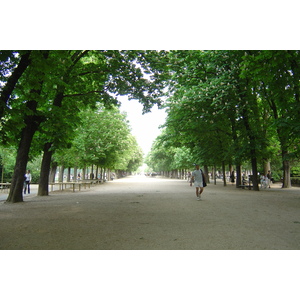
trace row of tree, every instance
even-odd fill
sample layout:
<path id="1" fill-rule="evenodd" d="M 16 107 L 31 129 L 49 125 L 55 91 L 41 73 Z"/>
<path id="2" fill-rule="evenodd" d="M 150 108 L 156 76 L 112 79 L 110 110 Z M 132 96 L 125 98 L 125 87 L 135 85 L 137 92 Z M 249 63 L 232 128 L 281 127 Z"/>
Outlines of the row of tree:
<path id="1" fill-rule="evenodd" d="M 102 117 L 100 103 L 107 108 L 117 104 L 117 95 L 128 95 L 130 100 L 136 99 L 144 105 L 144 112 L 148 111 L 155 103 L 160 105 L 164 87 L 164 51 L 116 51 L 112 50 L 102 51 L 55 50 L 17 51 L 0 51 L 0 82 L 1 86 L 0 103 L 0 125 L 1 143 L 5 146 L 15 146 L 17 150 L 16 159 L 10 192 L 6 201 L 13 203 L 23 201 L 22 190 L 26 168 L 29 159 L 43 153 L 38 194 L 47 196 L 48 192 L 49 169 L 56 153 L 59 160 L 59 154 L 65 158 L 72 148 L 82 153 L 81 164 L 93 160 L 108 166 L 118 162 L 116 156 L 124 155 L 124 165 L 130 146 L 136 143 L 132 137 L 120 138 L 123 131 L 128 129 L 120 129 L 120 134 L 115 133 L 114 137 L 102 127 L 97 128 L 99 120 L 95 115 L 90 127 L 95 129 L 96 133 L 85 129 L 80 131 L 81 121 L 86 122 L 88 118 L 79 114 L 89 114 L 88 108 L 97 112 Z M 99 148 L 76 141 L 83 139 L 91 139 L 87 134 L 101 134 L 106 146 L 104 150 L 99 138 Z M 114 114 L 107 113 L 110 124 L 117 123 L 121 120 Z M 111 139 L 115 139 L 119 144 L 111 144 Z M 121 142 L 127 144 L 125 148 L 120 146 Z M 108 158 L 107 152 L 112 153 Z"/>
<path id="2" fill-rule="evenodd" d="M 282 167 L 283 187 L 287 188 L 291 186 L 290 175 L 291 163 L 299 162 L 300 122 L 300 84 L 299 80 L 300 72 L 300 51 L 223 51 L 170 51 L 168 65 L 171 77 L 170 86 L 170 96 L 165 104 L 168 114 L 164 131 L 154 144 L 152 150 L 147 159 L 147 163 L 160 170 L 170 170 L 170 168 L 190 168 L 193 162 L 201 162 L 207 166 L 221 166 L 225 175 L 225 165 L 235 165 L 237 176 L 236 184 L 241 185 L 241 166 L 251 161 L 254 189 L 258 191 L 258 163 L 263 163 L 266 167 L 280 156 Z"/>
<path id="3" fill-rule="evenodd" d="M 82 120 L 75 130 L 76 135 L 69 149 L 59 149 L 54 155 L 55 166 L 60 165 L 63 171 L 64 168 L 71 168 L 75 166 L 84 170 L 87 166 L 93 166 L 100 167 L 103 171 L 112 169 L 121 171 L 134 172 L 143 162 L 143 154 L 142 150 L 137 143 L 136 139 L 132 134 L 125 114 L 120 113 L 118 108 L 114 107 L 110 109 L 106 109 L 103 107 L 98 110 L 85 110 L 78 116 Z"/>
<path id="4" fill-rule="evenodd" d="M 162 98 L 167 89 L 168 97 L 165 103 L 168 113 L 164 131 L 154 144 L 150 163 L 183 168 L 197 161 L 209 166 L 222 165 L 225 171 L 225 164 L 234 165 L 237 173 L 237 185 L 241 183 L 241 165 L 250 160 L 253 174 L 257 174 L 259 161 L 263 161 L 266 165 L 280 156 L 283 174 L 283 187 L 290 187 L 290 164 L 299 160 L 300 115 L 299 84 L 300 69 L 299 60 L 299 51 L 115 51 L 81 51 L 73 50 L 9 51 L 0 51 L 0 132 L 2 145 L 15 147 L 17 151 L 10 193 L 6 202 L 23 202 L 22 188 L 28 160 L 43 153 L 40 176 L 39 195 L 47 195 L 50 166 L 55 160 L 65 166 L 70 165 L 69 155 L 77 153 L 77 164 L 101 164 L 105 167 L 125 163 L 127 157 L 135 157 L 125 149 L 136 149 L 139 158 L 139 151 L 132 137 L 123 138 L 122 131 L 106 132 L 99 119 L 111 124 L 122 122 L 113 112 L 104 114 L 104 109 L 117 105 L 117 95 L 128 95 L 130 99 L 136 99 L 144 105 L 144 112 L 149 111 L 154 104 L 162 105 Z M 253 176 L 254 189 L 258 189 L 258 179 Z M 165 159 L 169 156 L 177 159 L 171 162 Z M 98 143 L 90 145 L 92 139 Z M 130 163 L 135 165 L 135 158 Z"/>
<path id="5" fill-rule="evenodd" d="M 53 154 L 49 180 L 54 183 L 56 171 L 59 166 L 59 172 L 60 176 L 59 181 L 63 181 L 63 174 L 65 169 L 68 169 L 68 180 L 72 179 L 70 171 L 72 168 L 76 179 L 76 169 L 80 170 L 84 173 L 88 168 L 97 177 L 112 169 L 120 173 L 123 171 L 132 172 L 136 170 L 143 162 L 143 154 L 141 148 L 139 147 L 135 138 L 132 134 L 125 114 L 120 112 L 116 106 L 110 109 L 100 108 L 96 110 L 89 109 L 81 112 L 78 117 L 79 120 L 75 129 L 75 136 L 71 143 L 64 148 L 59 149 Z M 13 173 L 14 161 L 16 154 L 15 148 L 11 146 L 7 148 L 0 145 L 1 169 L 1 182 L 5 182 L 10 180 Z M 41 155 L 39 155 L 28 162 L 27 168 L 31 170 L 32 176 L 32 181 L 36 183 L 39 182 L 41 160 Z"/>

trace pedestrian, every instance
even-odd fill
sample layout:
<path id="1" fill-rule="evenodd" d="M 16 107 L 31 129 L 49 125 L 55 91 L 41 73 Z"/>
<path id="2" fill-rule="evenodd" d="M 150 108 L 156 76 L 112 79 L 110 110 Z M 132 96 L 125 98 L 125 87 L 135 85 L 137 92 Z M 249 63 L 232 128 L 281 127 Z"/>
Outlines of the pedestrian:
<path id="1" fill-rule="evenodd" d="M 261 174 L 260 179 L 261 184 L 261 188 L 266 188 L 267 187 L 267 183 L 268 181 L 267 176 L 266 176 L 263 174 Z"/>
<path id="2" fill-rule="evenodd" d="M 235 178 L 234 169 L 231 173 L 230 177 L 232 184 L 235 182 Z"/>
<path id="3" fill-rule="evenodd" d="M 191 178 L 191 172 L 188 172 L 187 175 L 187 181 L 190 182 Z"/>
<path id="4" fill-rule="evenodd" d="M 26 175 L 25 173 L 24 189 L 24 194 L 26 194 L 26 191 L 28 187 L 28 194 L 30 194 L 30 185 L 32 177 L 31 176 L 30 170 L 27 170 Z"/>
<path id="5" fill-rule="evenodd" d="M 244 172 L 242 175 L 242 185 L 246 185 L 247 183 L 247 182 Z"/>
<path id="6" fill-rule="evenodd" d="M 196 194 L 197 200 L 199 200 L 201 199 L 201 195 L 203 192 L 206 185 L 206 183 L 205 176 L 203 172 L 200 168 L 199 164 L 195 164 L 196 169 L 192 172 L 192 176 L 191 178 L 190 185 L 191 187 L 193 182 L 196 189 Z"/>

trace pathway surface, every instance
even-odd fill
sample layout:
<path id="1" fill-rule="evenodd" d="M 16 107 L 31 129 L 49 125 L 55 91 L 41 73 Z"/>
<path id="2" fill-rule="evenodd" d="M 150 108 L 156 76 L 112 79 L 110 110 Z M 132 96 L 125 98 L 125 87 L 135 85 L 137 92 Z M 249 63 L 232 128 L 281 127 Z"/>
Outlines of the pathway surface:
<path id="1" fill-rule="evenodd" d="M 259 191 L 239 190 L 230 184 L 225 188 L 220 181 L 217 185 L 209 184 L 205 189 L 201 201 L 196 200 L 194 187 L 190 187 L 188 183 L 182 180 L 138 177 L 128 177 L 100 185 L 76 193 L 55 191 L 47 197 L 39 197 L 35 195 L 26 195 L 24 203 L 8 204 L 0 200 L 0 249 L 69 249 L 144 250 L 185 249 L 189 250 L 242 249 L 283 249 L 300 249 L 300 188 L 281 189 L 279 185 L 274 185 L 269 189 Z"/>

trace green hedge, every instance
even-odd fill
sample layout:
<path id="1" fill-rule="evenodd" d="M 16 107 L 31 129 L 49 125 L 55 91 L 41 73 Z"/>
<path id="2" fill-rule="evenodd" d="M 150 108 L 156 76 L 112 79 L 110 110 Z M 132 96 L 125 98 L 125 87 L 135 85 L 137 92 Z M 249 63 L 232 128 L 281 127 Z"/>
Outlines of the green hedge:
<path id="1" fill-rule="evenodd" d="M 300 186 L 300 177 L 291 177 L 291 184 L 294 186 Z"/>

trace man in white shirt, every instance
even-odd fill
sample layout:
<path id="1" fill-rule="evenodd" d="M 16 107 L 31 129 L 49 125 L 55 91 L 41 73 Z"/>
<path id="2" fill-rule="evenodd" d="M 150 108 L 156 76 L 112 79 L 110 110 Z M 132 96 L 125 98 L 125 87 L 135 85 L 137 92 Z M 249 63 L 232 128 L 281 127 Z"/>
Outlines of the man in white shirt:
<path id="1" fill-rule="evenodd" d="M 196 171 L 195 169 L 192 173 L 192 176 L 190 184 L 191 187 L 193 182 L 194 182 L 194 186 L 196 187 L 196 194 L 197 200 L 200 200 L 202 194 L 204 189 L 204 179 L 203 181 L 204 175 L 201 169 L 200 168 L 199 164 L 196 164 Z"/>
<path id="2" fill-rule="evenodd" d="M 30 194 L 30 189 L 31 175 L 30 170 L 27 170 L 27 173 L 25 175 L 24 190 L 24 194 L 26 194 L 27 186 L 28 188 L 28 194 Z"/>

